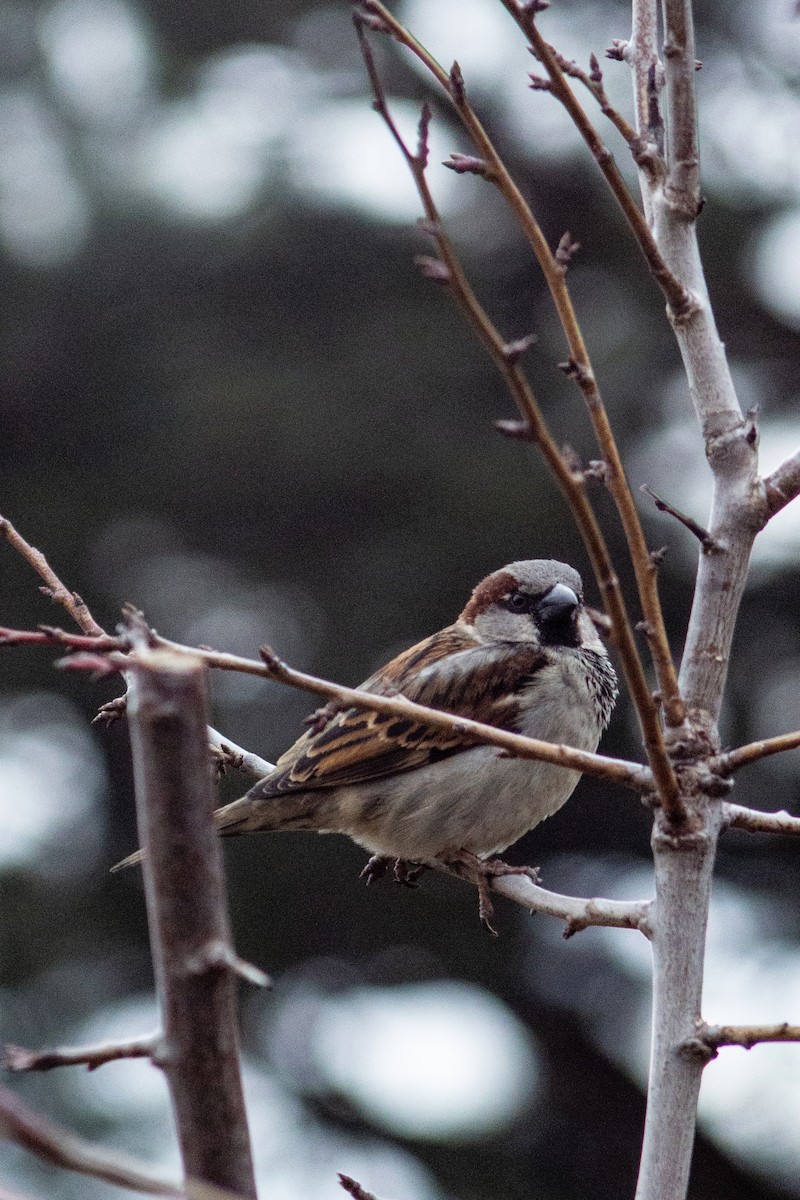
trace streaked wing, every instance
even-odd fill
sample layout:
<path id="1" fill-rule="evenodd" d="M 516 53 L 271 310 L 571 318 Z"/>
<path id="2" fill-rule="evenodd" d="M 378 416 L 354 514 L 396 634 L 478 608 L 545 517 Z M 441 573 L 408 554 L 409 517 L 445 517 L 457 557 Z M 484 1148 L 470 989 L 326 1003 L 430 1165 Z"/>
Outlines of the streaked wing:
<path id="1" fill-rule="evenodd" d="M 455 625 L 407 650 L 362 684 L 361 689 L 381 694 L 401 694 L 420 704 L 513 730 L 518 707 L 514 695 L 547 660 L 541 649 L 519 644 L 482 647 Z M 260 785 L 260 795 L 267 797 L 294 791 L 360 783 L 420 767 L 462 750 L 473 743 L 448 731 L 432 729 L 410 718 L 350 708 L 335 714 L 320 731 L 306 734 L 278 760 L 275 772 Z M 449 661 L 435 670 L 427 669 L 444 658 Z M 469 689 L 463 686 L 469 675 Z"/>

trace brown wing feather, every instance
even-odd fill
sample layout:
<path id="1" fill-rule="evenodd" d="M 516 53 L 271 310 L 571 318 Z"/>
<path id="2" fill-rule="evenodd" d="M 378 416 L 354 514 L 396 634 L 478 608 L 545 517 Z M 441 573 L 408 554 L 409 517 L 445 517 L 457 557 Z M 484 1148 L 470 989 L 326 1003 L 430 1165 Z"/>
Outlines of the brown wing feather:
<path id="1" fill-rule="evenodd" d="M 454 625 L 404 652 L 363 683 L 360 689 L 382 694 L 401 694 L 412 700 L 434 708 L 513 729 L 517 711 L 513 693 L 547 661 L 544 651 L 532 646 L 480 648 L 470 636 Z M 473 743 L 461 736 L 430 728 L 409 718 L 352 708 L 335 714 L 319 732 L 305 734 L 279 759 L 274 772 L 258 788 L 264 798 L 291 792 L 359 783 L 419 767 L 462 750 Z M 464 654 L 463 668 L 470 671 L 470 711 L 466 710 L 457 658 L 446 672 L 425 672 L 426 668 L 441 658 Z M 497 720 L 497 698 L 510 695 L 503 720 Z"/>

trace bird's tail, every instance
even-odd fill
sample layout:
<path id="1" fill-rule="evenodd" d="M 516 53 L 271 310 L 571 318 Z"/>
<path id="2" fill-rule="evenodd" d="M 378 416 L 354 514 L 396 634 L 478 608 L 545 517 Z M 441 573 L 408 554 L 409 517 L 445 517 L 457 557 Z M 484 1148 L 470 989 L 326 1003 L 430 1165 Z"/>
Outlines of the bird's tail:
<path id="1" fill-rule="evenodd" d="M 279 795 L 264 795 L 263 780 L 241 798 L 214 811 L 215 825 L 221 836 L 233 836 L 245 833 L 261 831 L 320 829 L 321 811 L 328 799 L 324 793 L 316 792 L 284 793 Z M 140 863 L 144 856 L 143 850 L 138 850 L 111 867 L 112 873 Z"/>

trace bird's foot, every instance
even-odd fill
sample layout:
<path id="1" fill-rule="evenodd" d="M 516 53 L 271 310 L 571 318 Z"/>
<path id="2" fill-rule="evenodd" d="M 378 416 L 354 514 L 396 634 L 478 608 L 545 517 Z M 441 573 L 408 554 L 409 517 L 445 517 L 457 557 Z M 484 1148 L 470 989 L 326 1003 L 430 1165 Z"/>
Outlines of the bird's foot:
<path id="1" fill-rule="evenodd" d="M 538 868 L 511 865 L 498 858 L 484 860 L 466 850 L 459 851 L 442 856 L 442 861 L 460 877 L 474 884 L 478 890 L 479 910 L 479 919 L 488 932 L 493 936 L 499 936 L 491 923 L 494 909 L 489 895 L 492 879 L 509 875 L 525 875 L 536 885 L 540 880 Z"/>
<path id="2" fill-rule="evenodd" d="M 419 864 L 398 858 L 394 859 L 385 856 L 373 855 L 361 872 L 360 877 L 366 880 L 367 885 L 385 876 L 391 867 L 396 882 L 410 888 L 418 888 L 417 879 L 428 868 L 423 864 Z"/>

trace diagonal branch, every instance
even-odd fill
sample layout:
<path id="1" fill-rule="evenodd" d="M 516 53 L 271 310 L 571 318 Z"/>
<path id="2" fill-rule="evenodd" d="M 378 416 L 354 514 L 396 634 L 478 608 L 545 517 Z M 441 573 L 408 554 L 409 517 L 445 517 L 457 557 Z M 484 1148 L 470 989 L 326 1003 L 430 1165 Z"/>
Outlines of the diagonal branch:
<path id="1" fill-rule="evenodd" d="M 774 516 L 791 501 L 800 494 L 800 448 L 762 481 L 766 495 L 768 520 Z"/>
<path id="2" fill-rule="evenodd" d="M 766 757 L 800 747 L 800 731 L 794 731 L 789 733 L 747 744 L 717 756 L 709 762 L 709 768 L 725 777 L 742 767 Z"/>
<path id="3" fill-rule="evenodd" d="M 462 735 L 465 740 L 488 744 L 519 757 L 538 759 L 615 782 L 639 792 L 651 792 L 654 782 L 652 772 L 643 765 L 519 735 L 454 714 L 426 707 L 401 696 L 385 696 L 339 685 L 291 668 L 268 647 L 261 647 L 261 662 L 220 651 L 187 647 L 150 632 L 153 646 L 203 662 L 210 667 L 259 676 L 332 700 L 338 708 L 349 707 L 413 718 L 431 728 L 439 728 Z M 11 644 L 20 641 L 71 647 L 76 644 L 81 648 L 96 640 L 58 630 L 16 631 L 0 628 L 0 644 Z M 132 667 L 138 656 L 124 657 L 128 646 L 124 638 L 112 639 L 104 637 L 106 656 Z M 93 653 L 88 659 L 92 671 L 102 659 Z M 67 665 L 79 656 L 74 654 L 60 661 Z"/>
<path id="4" fill-rule="evenodd" d="M 517 362 L 518 354 L 506 344 L 475 297 L 443 228 L 425 176 L 427 157 L 426 135 L 429 112 L 422 112 L 420 151 L 415 155 L 406 145 L 390 115 L 368 43 L 364 27 L 374 27 L 359 9 L 356 14 L 356 27 L 379 111 L 408 164 L 426 214 L 426 229 L 435 238 L 440 256 L 435 265 L 435 277 L 446 283 L 469 322 L 496 362 L 533 438 L 537 442 L 572 509 L 588 551 L 613 627 L 613 634 L 642 727 L 646 748 L 665 808 L 673 822 L 679 825 L 685 816 L 675 777 L 665 753 L 657 707 L 646 683 L 630 623 L 608 551 L 585 495 L 584 480 L 569 466 L 548 433 L 532 391 Z M 486 175 L 496 181 L 531 236 L 574 355 L 566 368 L 582 389 L 607 463 L 607 482 L 619 508 L 628 538 L 646 619 L 645 627 L 653 654 L 668 724 L 679 725 L 684 717 L 657 592 L 656 571 L 648 550 L 566 285 L 564 267 L 553 255 L 530 210 L 465 98 L 463 79 L 455 66 L 450 77 L 377 0 L 371 0 L 362 7 L 369 14 L 377 14 L 387 31 L 415 52 L 444 87 L 489 167 Z"/>
<path id="5" fill-rule="evenodd" d="M 0 1085 L 0 1136 L 23 1147 L 49 1163 L 122 1187 L 154 1196 L 181 1198 L 187 1196 L 181 1186 L 171 1183 L 147 1166 L 120 1152 L 113 1152 L 94 1146 L 51 1121 L 35 1113 L 8 1089 Z M 223 1200 L 223 1194 L 217 1189 L 207 1188 L 204 1200 Z"/>

